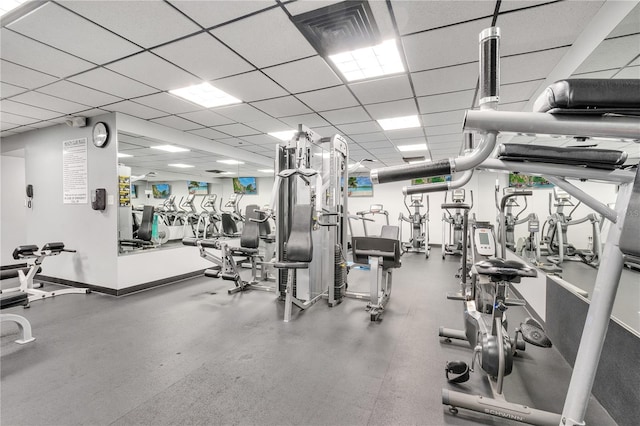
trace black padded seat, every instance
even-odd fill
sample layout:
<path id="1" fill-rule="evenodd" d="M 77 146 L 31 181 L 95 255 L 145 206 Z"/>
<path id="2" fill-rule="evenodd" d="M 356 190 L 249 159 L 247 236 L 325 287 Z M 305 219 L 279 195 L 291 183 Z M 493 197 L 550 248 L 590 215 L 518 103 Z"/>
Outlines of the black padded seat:
<path id="1" fill-rule="evenodd" d="M 588 148 L 572 148 L 549 146 L 522 144 L 501 144 L 498 149 L 498 158 L 502 160 L 513 161 L 525 161 L 550 163 L 580 166 L 585 166 L 589 168 L 612 169 L 623 165 L 627 158 L 627 153 L 623 151 Z"/>
<path id="2" fill-rule="evenodd" d="M 0 270 L 0 280 L 15 278 L 19 276 L 19 271 L 22 270 L 25 275 L 29 272 L 30 268 L 15 268 L 13 269 L 6 269 Z M 41 273 L 42 269 L 39 265 L 37 270 L 36 273 Z"/>
<path id="3" fill-rule="evenodd" d="M 42 247 L 42 251 L 50 251 L 54 253 L 58 253 L 63 251 L 65 246 L 66 245 L 62 242 L 49 242 L 51 243 L 47 243 Z"/>
<path id="4" fill-rule="evenodd" d="M 259 206 L 254 204 L 246 205 L 245 214 L 245 220 L 241 235 L 240 244 L 242 248 L 252 249 L 256 249 L 259 247 L 260 237 L 260 227 L 258 222 L 251 221 L 250 219 L 263 219 L 263 215 L 259 211 Z"/>
<path id="5" fill-rule="evenodd" d="M 236 235 L 238 232 L 236 223 L 233 219 L 231 213 L 221 213 L 221 222 L 222 226 L 223 234 L 231 236 Z"/>
<path id="6" fill-rule="evenodd" d="M 28 296 L 29 297 L 28 293 L 24 292 L 14 292 L 0 295 L 0 309 L 3 309 L 18 306 L 25 306 L 29 304 Z"/>
<path id="7" fill-rule="evenodd" d="M 197 246 L 198 239 L 193 237 L 186 237 L 182 239 L 182 244 L 188 246 Z"/>
<path id="8" fill-rule="evenodd" d="M 443 203 L 441 206 L 442 209 L 458 209 L 469 210 L 471 209 L 470 205 L 469 205 L 465 203 Z"/>
<path id="9" fill-rule="evenodd" d="M 567 79 L 558 81 L 548 86 L 545 90 L 536 100 L 533 107 L 533 112 L 547 112 L 555 114 L 602 114 L 611 113 L 631 115 L 640 115 L 640 79 Z"/>
<path id="10" fill-rule="evenodd" d="M 399 237 L 399 226 L 383 225 L 380 237 L 353 237 L 352 242 L 353 262 L 359 264 L 368 264 L 370 256 L 383 258 L 382 264 L 384 269 L 391 268 L 396 268 L 401 266 L 401 255 Z"/>
<path id="11" fill-rule="evenodd" d="M 474 266 L 478 274 L 483 275 L 490 276 L 493 281 L 508 281 L 519 282 L 520 277 L 536 277 L 537 273 L 536 269 L 529 266 L 522 262 L 515 260 L 505 260 L 497 258 L 483 260 L 474 264 Z"/>
<path id="12" fill-rule="evenodd" d="M 14 249 L 12 255 L 15 260 L 26 258 L 34 257 L 36 256 L 35 252 L 39 249 L 37 245 L 24 245 L 18 247 Z"/>

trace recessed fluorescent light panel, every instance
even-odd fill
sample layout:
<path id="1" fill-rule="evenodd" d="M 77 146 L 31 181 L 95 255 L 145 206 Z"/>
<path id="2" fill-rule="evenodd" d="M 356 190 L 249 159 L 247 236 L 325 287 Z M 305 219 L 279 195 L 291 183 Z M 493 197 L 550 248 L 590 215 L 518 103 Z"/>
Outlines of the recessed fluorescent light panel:
<path id="1" fill-rule="evenodd" d="M 414 164 L 425 163 L 429 161 L 424 159 L 422 160 L 413 160 L 408 162 L 408 164 Z"/>
<path id="2" fill-rule="evenodd" d="M 1 1 L 0 2 L 0 16 L 1 16 L 13 10 L 19 6 L 27 0 L 3 0 Z"/>
<path id="3" fill-rule="evenodd" d="M 209 108 L 226 105 L 241 103 L 242 101 L 211 85 L 207 82 L 175 90 L 170 90 L 170 93 L 188 100 L 204 107 Z"/>
<path id="4" fill-rule="evenodd" d="M 398 150 L 402 152 L 419 151 L 429 150 L 425 142 L 424 144 L 423 144 L 401 145 L 397 146 Z"/>
<path id="5" fill-rule="evenodd" d="M 233 172 L 228 171 L 220 173 L 222 175 L 230 175 L 235 173 Z"/>
<path id="6" fill-rule="evenodd" d="M 267 133 L 271 136 L 283 141 L 287 141 L 291 140 L 291 139 L 297 131 L 295 130 L 286 130 L 288 131 L 283 131 Z"/>
<path id="7" fill-rule="evenodd" d="M 335 65 L 348 81 L 353 81 L 385 75 L 398 73 L 404 71 L 403 63 L 400 57 L 395 40 L 391 39 L 384 42 L 376 46 L 363 48 L 333 55 L 329 55 L 329 58 Z"/>
<path id="8" fill-rule="evenodd" d="M 192 168 L 196 166 L 192 165 L 191 165 L 179 163 L 174 163 L 176 164 L 168 164 L 168 166 L 179 168 Z"/>
<path id="9" fill-rule="evenodd" d="M 119 158 L 123 158 L 132 157 L 134 156 L 129 154 L 123 153 L 119 153 L 118 151 L 117 156 Z"/>
<path id="10" fill-rule="evenodd" d="M 384 119 L 377 120 L 381 127 L 386 131 L 399 129 L 420 127 L 420 122 L 417 115 L 412 116 L 396 117 L 392 118 Z"/>
<path id="11" fill-rule="evenodd" d="M 260 169 L 257 171 L 264 173 L 274 173 L 274 169 Z"/>
<path id="12" fill-rule="evenodd" d="M 228 159 L 226 160 L 217 160 L 218 163 L 222 163 L 231 165 L 244 164 L 245 164 L 244 162 L 236 160 Z"/>
<path id="13" fill-rule="evenodd" d="M 152 146 L 151 148 L 173 153 L 191 151 L 188 149 L 179 147 L 171 145 L 164 145 L 160 146 Z"/>

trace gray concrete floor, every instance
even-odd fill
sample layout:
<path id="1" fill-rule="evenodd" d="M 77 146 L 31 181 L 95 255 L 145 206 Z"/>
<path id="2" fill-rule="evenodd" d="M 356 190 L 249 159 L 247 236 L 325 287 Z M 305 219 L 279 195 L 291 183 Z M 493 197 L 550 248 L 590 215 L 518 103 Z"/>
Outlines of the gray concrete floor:
<path id="1" fill-rule="evenodd" d="M 371 323 L 361 300 L 347 300 L 331 309 L 322 300 L 289 323 L 282 323 L 283 308 L 273 294 L 255 291 L 228 296 L 229 282 L 202 277 L 119 298 L 98 294 L 68 295 L 32 303 L 31 309 L 14 308 L 5 311 L 25 315 L 31 322 L 37 341 L 27 345 L 14 344 L 16 327 L 4 323 L 1 330 L 1 425 L 161 425 L 170 424 L 438 425 L 509 424 L 505 421 L 463 411 L 453 417 L 441 403 L 441 388 L 448 387 L 472 393 L 489 394 L 488 382 L 476 371 L 469 382 L 456 386 L 445 383 L 444 363 L 451 359 L 471 360 L 471 350 L 463 343 L 443 343 L 438 336 L 438 326 L 462 327 L 462 302 L 446 301 L 445 293 L 458 290 L 454 275 L 459 258 L 442 259 L 436 248 L 428 261 L 417 253 L 404 255 L 402 268 L 395 271 L 393 295 L 381 323 Z M 572 370 L 555 349 L 545 350 L 529 346 L 515 362 L 514 372 L 505 381 L 507 400 L 560 412 Z M 601 426 L 616 424 L 592 397 L 586 423 Z M 353 270 L 349 276 L 351 289 L 366 285 L 367 271 Z M 509 308 L 510 322 L 514 327 L 526 314 L 522 308 Z"/>

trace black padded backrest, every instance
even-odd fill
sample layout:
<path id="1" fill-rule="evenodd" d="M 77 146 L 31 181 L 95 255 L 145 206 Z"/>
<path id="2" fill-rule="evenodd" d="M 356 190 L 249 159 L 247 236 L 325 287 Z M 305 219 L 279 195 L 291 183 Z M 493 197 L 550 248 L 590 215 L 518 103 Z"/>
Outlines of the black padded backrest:
<path id="1" fill-rule="evenodd" d="M 313 222 L 313 212 L 312 205 L 294 205 L 292 212 L 292 221 L 291 230 L 287 242 L 287 260 L 295 262 L 311 262 L 313 255 L 312 228 Z"/>
<path id="2" fill-rule="evenodd" d="M 533 112 L 563 112 L 563 110 L 580 111 L 587 113 L 593 113 L 620 110 L 640 111 L 640 79 L 568 79 L 555 82 L 549 86 L 545 90 L 536 100 L 533 107 Z"/>
<path id="3" fill-rule="evenodd" d="M 35 256 L 35 252 L 39 250 L 37 245 L 24 245 L 18 247 L 14 249 L 13 254 L 13 258 L 17 260 L 21 258 L 27 257 L 31 257 Z"/>
<path id="4" fill-rule="evenodd" d="M 223 233 L 229 235 L 236 234 L 237 232 L 237 226 L 235 222 L 232 217 L 231 213 L 222 213 L 221 218 Z"/>
<path id="5" fill-rule="evenodd" d="M 63 250 L 65 246 L 63 242 L 49 242 L 51 243 L 47 243 L 42 247 L 42 251 L 46 251 L 59 252 Z"/>
<path id="6" fill-rule="evenodd" d="M 137 234 L 137 238 L 144 241 L 151 241 L 152 237 L 152 230 L 154 211 L 154 206 L 149 205 L 145 205 L 143 209 L 143 213 L 142 218 Z"/>
<path id="7" fill-rule="evenodd" d="M 627 256 L 632 257 L 636 260 L 640 260 L 640 168 L 638 168 L 636 174 L 633 186 L 631 197 L 627 208 L 623 226 L 622 233 L 619 245 L 621 252 Z"/>
<path id="8" fill-rule="evenodd" d="M 540 162 L 573 165 L 579 165 L 596 168 L 612 169 L 623 164 L 626 160 L 628 156 L 626 152 L 617 150 L 600 149 L 592 148 L 556 147 L 547 145 L 513 144 L 503 144 L 498 147 L 498 157 L 502 160 Z"/>
<path id="9" fill-rule="evenodd" d="M 381 229 L 381 233 L 380 236 L 381 238 L 385 238 L 397 240 L 399 239 L 399 228 L 398 226 L 388 225 L 383 225 Z"/>
<path id="10" fill-rule="evenodd" d="M 245 213 L 245 220 L 241 235 L 240 246 L 244 248 L 249 248 L 253 249 L 258 248 L 260 239 L 259 224 L 250 220 L 251 218 L 256 219 L 260 219 L 260 213 L 254 210 L 260 209 L 258 205 L 251 204 L 246 206 Z"/>
<path id="11" fill-rule="evenodd" d="M 397 237 L 393 238 L 371 237 L 352 237 L 353 261 L 359 264 L 368 264 L 368 260 L 370 256 L 378 257 L 382 257 L 383 261 L 382 264 L 383 268 L 395 268 L 400 266 L 400 260 L 401 256 L 400 247 L 400 242 Z"/>

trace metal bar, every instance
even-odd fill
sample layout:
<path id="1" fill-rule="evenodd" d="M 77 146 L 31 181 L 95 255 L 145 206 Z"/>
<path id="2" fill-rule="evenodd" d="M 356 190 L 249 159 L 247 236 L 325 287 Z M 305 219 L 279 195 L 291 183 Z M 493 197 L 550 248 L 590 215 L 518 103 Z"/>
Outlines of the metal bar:
<path id="1" fill-rule="evenodd" d="M 463 127 L 465 131 L 522 133 L 529 134 L 545 134 L 569 136 L 598 137 L 629 139 L 637 139 L 640 132 L 640 119 L 636 118 L 619 116 L 603 116 L 541 113 L 475 110 L 468 110 L 465 116 Z"/>
<path id="2" fill-rule="evenodd" d="M 575 197 L 583 203 L 598 213 L 602 215 L 614 223 L 616 223 L 618 219 L 617 212 L 595 198 L 575 186 L 563 178 L 552 176 L 546 176 L 547 180 L 566 191 L 566 192 Z"/>
<path id="3" fill-rule="evenodd" d="M 635 175 L 633 171 L 622 170 L 589 169 L 581 167 L 559 164 L 552 164 L 533 162 L 524 162 L 504 161 L 490 158 L 483 161 L 479 168 L 492 170 L 509 171 L 516 171 L 527 174 L 537 176 L 560 176 L 566 178 L 571 178 L 597 180 L 614 183 L 628 183 L 633 182 Z"/>
<path id="4" fill-rule="evenodd" d="M 408 186 L 408 187 L 404 186 L 402 191 L 405 196 L 420 193 L 436 192 L 447 191 L 459 188 L 467 184 L 473 175 L 473 170 L 466 170 L 460 177 L 449 182 L 437 183 L 432 183 Z"/>
<path id="5" fill-rule="evenodd" d="M 369 273 L 370 295 L 369 301 L 373 305 L 377 305 L 379 300 L 380 285 L 379 281 L 380 277 L 380 268 L 381 258 L 370 256 L 369 259 L 370 272 Z"/>
<path id="6" fill-rule="evenodd" d="M 602 260 L 598 272 L 595 285 L 574 367 L 562 414 L 563 425 L 571 426 L 584 424 L 584 417 L 587 407 L 606 335 L 611 314 L 623 266 L 623 255 L 618 247 L 624 223 L 624 217 L 632 192 L 632 184 L 622 186 L 619 190 L 616 204 L 619 220 L 610 227 Z"/>

